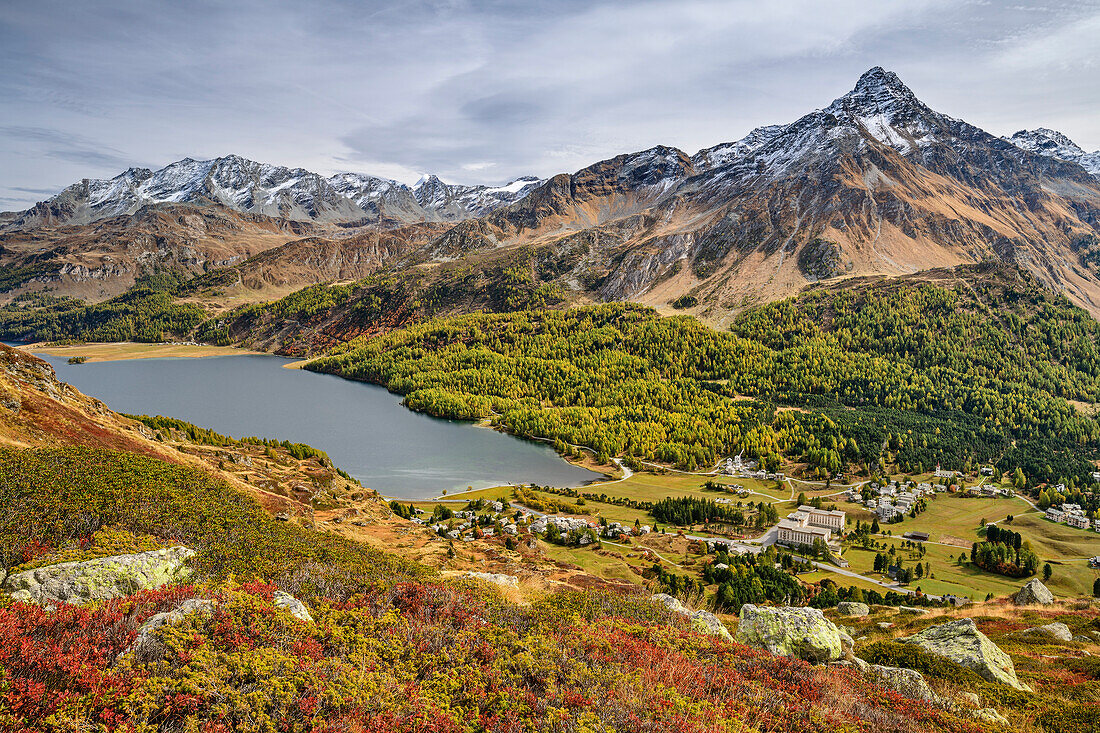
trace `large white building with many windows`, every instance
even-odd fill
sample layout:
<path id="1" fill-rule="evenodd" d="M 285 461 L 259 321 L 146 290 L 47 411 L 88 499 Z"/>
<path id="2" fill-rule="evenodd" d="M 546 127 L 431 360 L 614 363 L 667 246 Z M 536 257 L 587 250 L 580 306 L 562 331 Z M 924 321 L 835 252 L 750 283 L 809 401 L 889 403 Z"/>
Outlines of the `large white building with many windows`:
<path id="1" fill-rule="evenodd" d="M 777 524 L 777 543 L 791 546 L 812 545 L 818 538 L 831 545 L 834 533 L 842 532 L 845 524 L 845 512 L 837 510 L 823 510 L 803 505 Z"/>

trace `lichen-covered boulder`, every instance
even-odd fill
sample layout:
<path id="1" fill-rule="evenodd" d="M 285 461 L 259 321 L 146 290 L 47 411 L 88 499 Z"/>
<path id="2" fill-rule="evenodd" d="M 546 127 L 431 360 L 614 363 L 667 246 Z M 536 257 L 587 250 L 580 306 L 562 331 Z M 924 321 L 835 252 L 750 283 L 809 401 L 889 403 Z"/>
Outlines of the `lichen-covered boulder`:
<path id="1" fill-rule="evenodd" d="M 288 611 L 291 615 L 300 620 L 310 622 L 314 621 L 306 605 L 293 596 L 282 591 L 275 591 L 273 595 L 273 604 L 278 608 Z"/>
<path id="2" fill-rule="evenodd" d="M 870 609 L 868 605 L 864 603 L 847 601 L 841 602 L 837 605 L 837 611 L 841 616 L 852 617 L 860 617 L 869 615 Z"/>
<path id="3" fill-rule="evenodd" d="M 1010 722 L 994 708 L 984 708 L 972 711 L 971 716 L 974 719 L 986 723 L 1006 727 L 1010 726 Z"/>
<path id="4" fill-rule="evenodd" d="M 1073 634 L 1066 624 L 1059 622 L 1056 622 L 1042 626 L 1035 627 L 1018 632 L 1016 635 L 1026 638 L 1038 640 L 1049 640 L 1069 642 L 1073 640 Z"/>
<path id="5" fill-rule="evenodd" d="M 928 614 L 928 609 L 919 607 L 915 607 L 902 605 L 903 606 L 899 606 L 899 612 L 901 613 L 915 615 L 924 615 Z"/>
<path id="6" fill-rule="evenodd" d="M 987 680 L 1005 684 L 1019 690 L 1028 690 L 1026 686 L 1019 682 L 1011 658 L 978 629 L 973 619 L 965 618 L 928 628 L 903 642 L 913 644 L 931 653 L 973 670 Z"/>
<path id="7" fill-rule="evenodd" d="M 172 548 L 100 558 L 84 561 L 60 563 L 17 573 L 10 576 L 4 586 L 13 599 L 46 605 L 60 602 L 79 604 L 125 596 L 139 591 L 154 589 L 170 583 L 183 582 L 191 576 L 191 570 L 185 562 L 196 553 L 183 545 Z"/>
<path id="8" fill-rule="evenodd" d="M 1013 597 L 1013 602 L 1017 605 L 1025 606 L 1028 605 L 1050 605 L 1055 602 L 1055 598 L 1049 589 L 1039 579 L 1032 579 L 1021 588 Z"/>
<path id="9" fill-rule="evenodd" d="M 759 607 L 752 604 L 746 604 L 742 607 L 736 639 L 739 643 L 766 650 L 776 655 L 796 657 L 814 663 L 824 663 L 840 659 L 844 654 L 844 641 L 840 632 L 832 622 L 826 619 L 820 609 L 792 607 Z"/>
<path id="10" fill-rule="evenodd" d="M 932 690 L 921 673 L 910 669 L 877 665 L 868 665 L 863 671 L 864 676 L 878 684 L 885 689 L 894 691 L 906 698 L 931 702 L 938 702 L 939 698 Z"/>
<path id="11" fill-rule="evenodd" d="M 498 585 L 506 587 L 518 587 L 518 578 L 511 575 L 470 571 L 466 573 L 467 576 L 489 582 Z"/>
<path id="12" fill-rule="evenodd" d="M 686 607 L 678 600 L 668 594 L 660 593 L 652 596 L 650 600 L 658 602 L 670 611 L 676 614 L 690 617 L 692 628 L 696 631 L 709 635 L 720 637 L 728 641 L 733 641 L 733 637 L 723 623 L 715 614 L 705 611 L 694 611 Z"/>
<path id="13" fill-rule="evenodd" d="M 132 653 L 137 661 L 143 663 L 164 657 L 166 647 L 155 632 L 163 626 L 179 624 L 188 616 L 195 614 L 206 615 L 212 614 L 216 607 L 216 602 L 206 599 L 191 598 L 184 601 L 176 609 L 155 614 L 139 627 L 138 634 L 126 653 Z"/>

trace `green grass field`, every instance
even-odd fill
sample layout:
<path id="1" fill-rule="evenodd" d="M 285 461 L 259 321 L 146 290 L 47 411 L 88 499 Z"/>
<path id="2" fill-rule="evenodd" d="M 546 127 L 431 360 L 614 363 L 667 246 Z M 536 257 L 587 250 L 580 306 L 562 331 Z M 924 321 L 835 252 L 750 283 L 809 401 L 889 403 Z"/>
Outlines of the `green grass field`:
<path id="1" fill-rule="evenodd" d="M 928 501 L 928 510 L 914 518 L 905 517 L 903 522 L 896 524 L 882 524 L 882 529 L 898 535 L 913 531 L 928 532 L 930 542 L 950 542 L 952 538 L 959 538 L 969 543 L 975 541 L 983 518 L 987 522 L 1000 522 L 1010 515 L 1021 516 L 1034 511 L 1028 503 L 1017 497 L 1008 498 L 972 497 L 948 494 L 937 494 L 935 498 Z M 841 509 L 855 507 L 851 504 L 842 503 Z"/>

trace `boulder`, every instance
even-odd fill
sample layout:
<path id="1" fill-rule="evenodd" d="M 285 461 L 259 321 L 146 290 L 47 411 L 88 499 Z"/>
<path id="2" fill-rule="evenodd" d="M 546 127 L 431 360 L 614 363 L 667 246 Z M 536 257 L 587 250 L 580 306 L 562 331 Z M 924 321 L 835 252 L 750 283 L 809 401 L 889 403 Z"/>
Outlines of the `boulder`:
<path id="1" fill-rule="evenodd" d="M 917 607 L 907 606 L 901 605 L 903 606 L 899 606 L 899 612 L 902 613 L 914 615 L 925 615 L 928 613 L 928 609 Z"/>
<path id="2" fill-rule="evenodd" d="M 162 627 L 169 624 L 174 625 L 180 623 L 188 616 L 193 614 L 210 615 L 216 607 L 215 601 L 204 599 L 192 598 L 186 600 L 173 610 L 155 614 L 139 627 L 137 637 L 124 654 L 133 653 L 137 661 L 143 663 L 163 658 L 166 650 L 165 646 L 155 632 Z"/>
<path id="3" fill-rule="evenodd" d="M 1025 584 L 1013 597 L 1013 602 L 1017 605 L 1049 605 L 1053 604 L 1055 600 L 1053 595 L 1049 589 L 1038 579 L 1032 579 Z"/>
<path id="4" fill-rule="evenodd" d="M 4 586 L 13 599 L 42 604 L 66 603 L 81 604 L 124 596 L 140 591 L 154 589 L 170 583 L 181 583 L 190 577 L 192 571 L 185 562 L 196 553 L 182 545 L 173 548 L 100 558 L 85 561 L 61 563 L 25 571 L 10 576 Z"/>
<path id="5" fill-rule="evenodd" d="M 759 607 L 752 604 L 747 604 L 742 607 L 736 639 L 739 643 L 766 650 L 779 656 L 792 656 L 814 663 L 824 663 L 840 659 L 844 654 L 845 642 L 836 626 L 824 617 L 820 609 L 791 607 Z M 852 644 L 849 636 L 847 644 Z"/>
<path id="6" fill-rule="evenodd" d="M 885 689 L 894 691 L 906 698 L 931 702 L 939 702 L 939 698 L 932 690 L 921 673 L 914 670 L 880 665 L 868 665 L 864 671 L 864 676 L 878 684 Z"/>
<path id="7" fill-rule="evenodd" d="M 1074 637 L 1068 626 L 1060 622 L 1056 622 L 1047 625 L 1030 628 L 1019 632 L 1015 635 L 1027 638 L 1036 639 L 1062 641 L 1071 641 Z"/>
<path id="8" fill-rule="evenodd" d="M 273 605 L 281 609 L 288 611 L 291 615 L 300 620 L 310 622 L 314 621 L 306 605 L 291 595 L 282 591 L 275 591 L 273 595 Z"/>
<path id="9" fill-rule="evenodd" d="M 733 637 L 723 623 L 715 614 L 705 611 L 694 611 L 686 607 L 678 600 L 666 593 L 652 595 L 651 600 L 659 603 L 675 614 L 690 617 L 693 630 L 709 635 L 720 637 L 728 641 L 733 641 Z"/>
<path id="10" fill-rule="evenodd" d="M 895 623 L 887 622 L 879 622 L 876 624 L 879 629 L 884 631 L 889 629 L 893 627 Z"/>
<path id="11" fill-rule="evenodd" d="M 837 604 L 837 611 L 841 616 L 854 617 L 860 617 L 869 615 L 870 611 L 869 606 L 864 603 L 846 601 Z"/>
<path id="12" fill-rule="evenodd" d="M 972 711 L 971 717 L 982 722 L 1000 726 L 1008 727 L 1011 723 L 994 708 L 984 708 Z"/>
<path id="13" fill-rule="evenodd" d="M 506 587 L 518 587 L 518 577 L 504 574 L 477 572 L 470 571 L 465 574 L 469 577 L 476 578 L 482 580 L 498 585 Z"/>
<path id="14" fill-rule="evenodd" d="M 973 619 L 965 618 L 928 628 L 905 640 L 904 643 L 913 644 L 931 653 L 973 670 L 988 681 L 1006 684 L 1018 690 L 1029 690 L 1017 678 L 1011 658 L 982 633 L 978 629 Z"/>

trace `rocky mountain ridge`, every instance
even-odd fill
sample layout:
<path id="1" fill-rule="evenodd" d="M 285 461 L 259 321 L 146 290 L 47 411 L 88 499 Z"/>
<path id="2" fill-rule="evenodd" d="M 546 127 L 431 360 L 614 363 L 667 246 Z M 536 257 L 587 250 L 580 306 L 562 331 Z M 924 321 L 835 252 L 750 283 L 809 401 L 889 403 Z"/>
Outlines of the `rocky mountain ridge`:
<path id="1" fill-rule="evenodd" d="M 261 259 L 227 264 L 240 271 L 241 299 L 249 299 L 247 283 L 265 282 L 291 288 L 331 279 L 363 277 L 367 272 L 402 273 L 454 263 L 476 270 L 525 261 L 535 276 L 583 299 L 632 300 L 660 307 L 687 302 L 692 313 L 721 324 L 745 304 L 787 296 L 818 280 L 873 274 L 896 275 L 993 259 L 1027 269 L 1095 314 L 1100 314 L 1100 181 L 1079 161 L 1067 159 L 1070 144 L 1051 133 L 1052 145 L 1039 144 L 1037 136 L 1015 136 L 1015 143 L 928 107 L 893 73 L 877 67 L 862 75 L 852 90 L 789 124 L 760 127 L 741 139 L 692 154 L 665 145 L 600 161 L 572 174 L 560 174 L 543 181 L 523 179 L 503 188 L 455 187 L 428 176 L 412 187 L 372 177 L 344 174 L 330 178 L 233 159 L 173 164 L 173 172 L 126 172 L 120 181 L 80 185 L 14 220 L 0 241 L 43 230 L 30 224 L 113 211 L 134 191 L 176 203 L 150 205 L 254 210 L 275 221 L 313 227 L 309 240 L 287 238 Z M 15 267 L 44 258 L 24 247 L 19 258 L 0 255 L 0 264 Z M 377 237 L 357 234 L 364 227 L 387 231 L 382 249 Z"/>
<path id="2" fill-rule="evenodd" d="M 156 171 L 134 167 L 110 179 L 85 179 L 12 218 L 8 228 L 26 228 L 35 226 L 85 224 L 120 215 L 131 214 L 150 204 L 185 203 L 204 205 L 219 204 L 243 213 L 259 214 L 298 221 L 321 222 L 404 223 L 418 221 L 449 221 L 481 215 L 519 199 L 539 181 L 534 178 L 522 178 L 500 187 L 458 185 L 445 183 L 435 176 L 427 176 L 411 187 L 393 180 L 357 173 L 341 173 L 328 177 L 302 169 L 259 163 L 234 154 L 208 160 L 182 159 Z"/>

